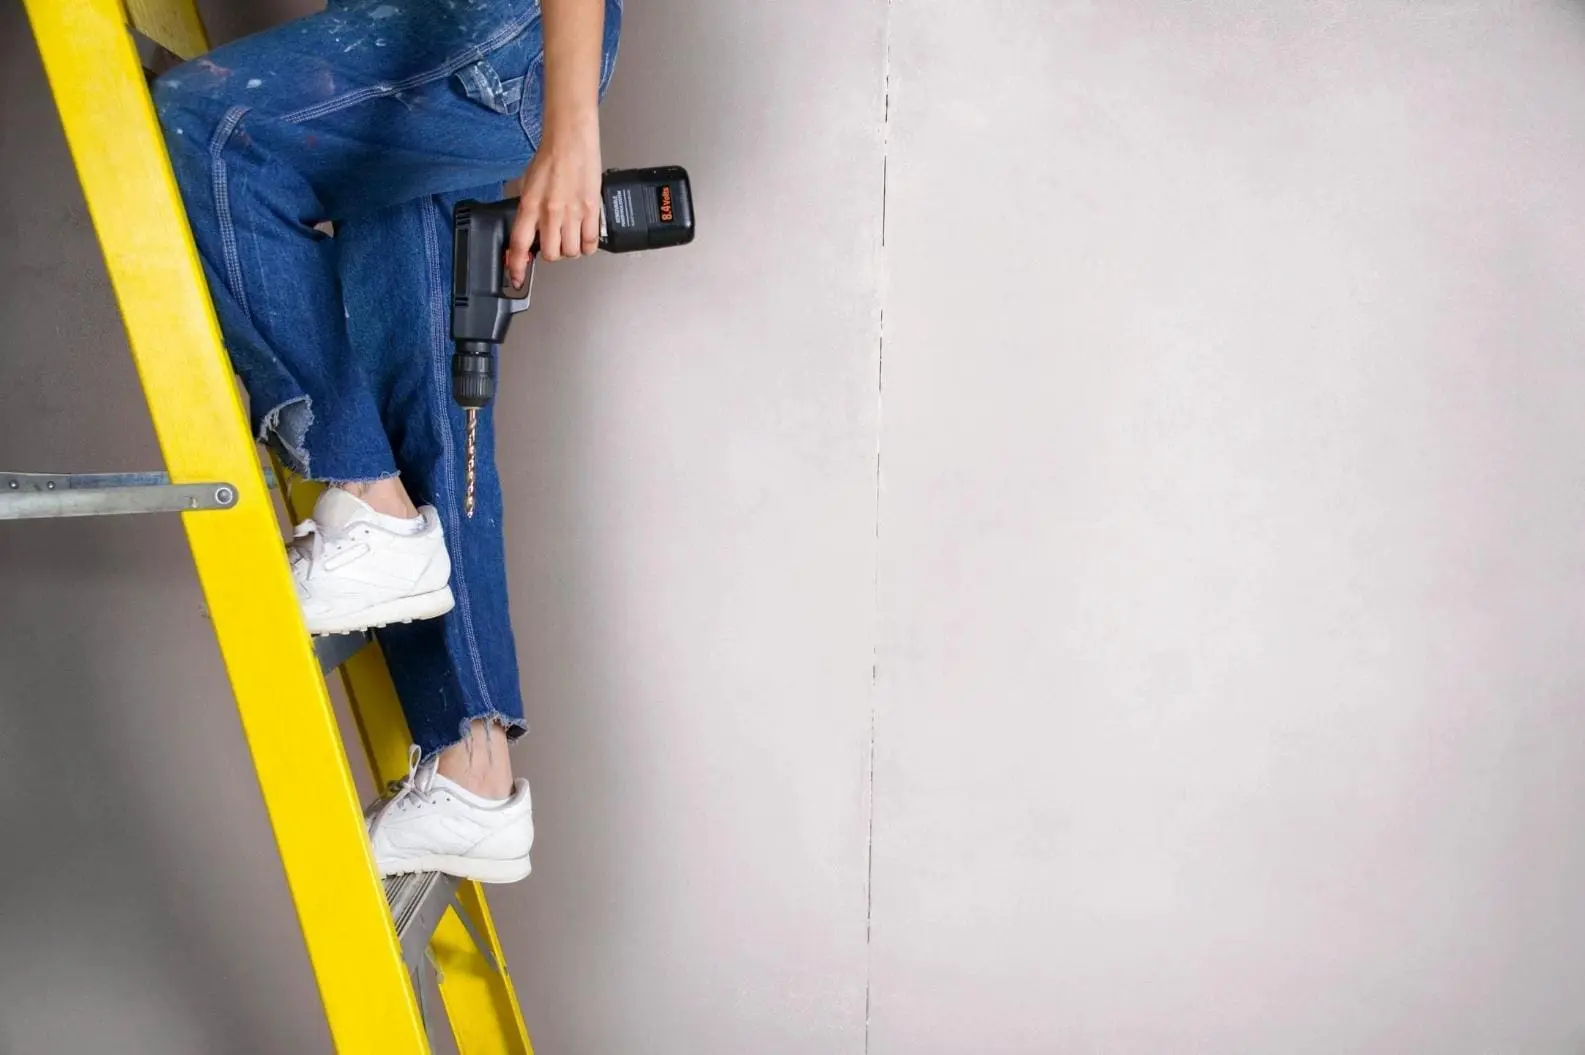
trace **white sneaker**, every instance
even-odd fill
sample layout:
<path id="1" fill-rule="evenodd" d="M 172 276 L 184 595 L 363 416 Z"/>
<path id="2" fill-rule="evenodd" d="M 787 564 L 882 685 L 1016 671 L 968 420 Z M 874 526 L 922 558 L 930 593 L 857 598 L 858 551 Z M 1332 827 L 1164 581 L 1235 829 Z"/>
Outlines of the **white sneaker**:
<path id="1" fill-rule="evenodd" d="M 508 799 L 490 800 L 474 794 L 437 772 L 435 760 L 418 765 L 419 749 L 414 746 L 408 778 L 392 785 L 391 794 L 365 813 L 377 867 L 382 877 L 432 871 L 486 883 L 506 883 L 524 879 L 531 871 L 529 854 L 535 836 L 528 782 L 518 778 Z"/>
<path id="2" fill-rule="evenodd" d="M 409 521 L 381 514 L 345 490 L 329 487 L 316 502 L 313 516 L 296 527 L 294 540 L 287 545 L 291 568 L 309 632 L 316 635 L 351 633 L 389 624 L 437 617 L 451 610 L 455 602 L 449 586 L 450 564 L 439 520 L 433 506 L 422 507 L 419 518 Z"/>

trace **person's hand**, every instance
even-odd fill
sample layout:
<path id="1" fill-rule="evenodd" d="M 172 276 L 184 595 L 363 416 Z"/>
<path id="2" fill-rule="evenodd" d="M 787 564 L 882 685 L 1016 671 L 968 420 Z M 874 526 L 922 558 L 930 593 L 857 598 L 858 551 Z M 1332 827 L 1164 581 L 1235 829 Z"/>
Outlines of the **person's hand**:
<path id="1" fill-rule="evenodd" d="M 539 149 L 520 181 L 520 200 L 506 256 L 507 273 L 513 287 L 520 287 L 524 281 L 535 237 L 539 240 L 538 256 L 549 262 L 594 253 L 599 246 L 602 172 L 598 122 L 592 111 L 589 117 L 546 125 Z"/>

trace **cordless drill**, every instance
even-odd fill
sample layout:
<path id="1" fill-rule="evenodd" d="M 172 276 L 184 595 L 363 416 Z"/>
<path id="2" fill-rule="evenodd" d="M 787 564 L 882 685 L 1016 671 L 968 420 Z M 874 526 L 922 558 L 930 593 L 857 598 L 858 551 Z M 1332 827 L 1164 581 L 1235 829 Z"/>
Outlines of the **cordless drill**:
<path id="1" fill-rule="evenodd" d="M 533 255 L 522 287 L 509 287 L 503 258 L 520 199 L 513 198 L 491 203 L 465 199 L 454 208 L 452 337 L 455 343 L 452 372 L 454 399 L 468 412 L 466 514 L 473 515 L 477 413 L 492 401 L 496 386 L 498 345 L 503 341 L 512 315 L 528 306 L 532 283 Z M 603 174 L 600 249 L 621 253 L 688 244 L 694 237 L 694 219 L 689 178 L 683 167 L 610 170 Z M 537 237 L 530 254 L 538 254 Z"/>

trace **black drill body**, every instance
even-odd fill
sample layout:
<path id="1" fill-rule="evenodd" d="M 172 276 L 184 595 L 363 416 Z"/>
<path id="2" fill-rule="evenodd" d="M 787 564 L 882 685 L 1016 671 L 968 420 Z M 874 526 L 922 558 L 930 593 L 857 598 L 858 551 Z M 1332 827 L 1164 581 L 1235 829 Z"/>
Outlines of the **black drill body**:
<path id="1" fill-rule="evenodd" d="M 513 198 L 491 203 L 467 200 L 455 206 L 452 338 L 456 344 L 453 359 L 453 395 L 459 406 L 475 410 L 487 407 L 495 395 L 498 345 L 505 339 L 511 316 L 528 296 L 528 289 L 506 289 L 504 255 L 520 199 Z M 687 171 L 677 167 L 606 171 L 602 181 L 602 216 L 600 248 L 610 252 L 629 252 L 686 244 L 694 238 L 694 219 Z M 538 252 L 537 238 L 531 252 Z"/>

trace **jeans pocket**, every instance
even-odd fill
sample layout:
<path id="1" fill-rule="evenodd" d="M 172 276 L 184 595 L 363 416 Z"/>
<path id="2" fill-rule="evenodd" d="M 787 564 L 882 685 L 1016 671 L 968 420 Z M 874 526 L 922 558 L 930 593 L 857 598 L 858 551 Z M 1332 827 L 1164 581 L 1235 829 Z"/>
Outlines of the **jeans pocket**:
<path id="1" fill-rule="evenodd" d="M 469 100 L 497 114 L 516 117 L 532 149 L 537 150 L 543 131 L 544 63 L 542 26 L 537 16 L 519 35 L 496 50 L 463 67 L 454 74 L 455 83 Z M 612 80 L 616 64 L 623 11 L 622 0 L 606 0 L 606 13 L 598 95 L 603 100 Z"/>
<path id="2" fill-rule="evenodd" d="M 453 75 L 456 86 L 472 102 L 496 114 L 517 118 L 532 150 L 536 149 L 541 135 L 543 84 L 543 39 L 540 24 L 536 17 L 521 33 L 505 44 L 463 67 Z"/>
<path id="3" fill-rule="evenodd" d="M 491 59 L 482 59 L 461 68 L 454 75 L 465 95 L 474 102 L 494 112 L 504 115 L 516 115 L 520 111 L 525 75 L 503 78 Z"/>
<path id="4" fill-rule="evenodd" d="M 519 123 L 533 150 L 537 151 L 543 131 L 544 57 L 541 51 L 533 60 L 525 76 L 521 79 L 519 96 L 521 105 L 518 114 Z"/>

